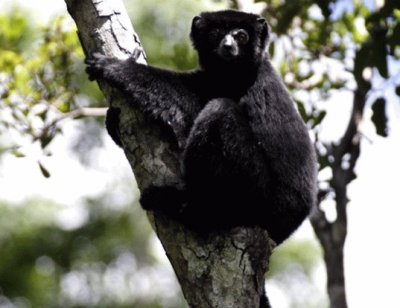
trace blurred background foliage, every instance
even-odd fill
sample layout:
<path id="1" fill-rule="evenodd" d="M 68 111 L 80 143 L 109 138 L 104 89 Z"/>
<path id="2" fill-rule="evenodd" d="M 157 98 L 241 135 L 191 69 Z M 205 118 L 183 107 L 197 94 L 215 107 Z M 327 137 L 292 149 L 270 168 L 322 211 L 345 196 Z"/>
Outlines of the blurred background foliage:
<path id="1" fill-rule="evenodd" d="M 0 200 L 0 307 L 186 307 L 178 285 L 168 265 L 160 261 L 160 254 L 144 214 L 137 202 L 136 194 L 121 198 L 112 191 L 106 191 L 94 199 L 85 197 L 78 207 L 78 222 L 65 222 L 62 214 L 68 206 L 41 198 L 34 198 L 17 204 Z M 320 169 L 329 168 L 330 159 L 320 136 L 321 124 L 329 112 L 328 99 L 339 90 L 352 91 L 357 85 L 373 89 L 368 102 L 371 109 L 371 119 L 378 135 L 385 136 L 390 133 L 386 112 L 389 95 L 399 95 L 400 76 L 390 68 L 400 57 L 400 7 L 393 1 L 388 1 L 383 9 L 378 10 L 371 1 L 295 1 L 267 0 L 256 2 L 266 4 L 264 11 L 274 31 L 270 48 L 271 57 L 293 94 L 302 115 L 314 135 L 320 159 Z M 90 165 L 92 157 L 90 153 L 104 147 L 103 117 L 87 118 L 75 111 L 88 107 L 106 107 L 106 103 L 95 83 L 88 82 L 84 72 L 82 51 L 73 24 L 67 15 L 52 19 L 48 24 L 42 25 L 29 18 L 29 12 L 15 8 L 7 12 L 0 13 L 0 160 L 10 154 L 22 158 L 29 154 L 28 148 L 35 144 L 39 150 L 38 167 L 45 177 L 51 177 L 51 170 L 46 167 L 46 158 L 52 154 L 50 145 L 58 138 L 63 138 L 63 123 L 74 118 L 78 123 L 77 136 L 71 144 L 72 151 L 83 165 Z M 125 1 L 148 58 L 149 64 L 179 70 L 193 69 L 196 65 L 196 56 L 191 47 L 188 37 L 192 17 L 202 11 L 236 6 L 236 1 L 144 0 Z M 288 307 L 328 307 L 327 298 L 322 287 L 317 287 L 315 273 L 321 265 L 322 253 L 316 241 L 292 239 L 277 249 L 271 260 L 268 283 L 270 288 L 281 289 L 288 298 Z M 375 86 L 383 79 L 387 80 L 382 87 Z"/>

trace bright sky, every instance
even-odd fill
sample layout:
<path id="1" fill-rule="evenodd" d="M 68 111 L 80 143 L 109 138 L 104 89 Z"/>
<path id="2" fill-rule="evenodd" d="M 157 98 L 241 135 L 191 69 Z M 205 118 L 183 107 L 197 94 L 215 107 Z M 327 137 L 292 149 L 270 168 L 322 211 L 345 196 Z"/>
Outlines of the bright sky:
<path id="1" fill-rule="evenodd" d="M 376 136 L 372 127 L 366 123 L 364 131 L 366 136 L 362 143 L 362 154 L 357 166 L 358 178 L 349 186 L 349 196 L 351 200 L 348 208 L 349 218 L 349 235 L 346 243 L 345 256 L 348 301 L 350 307 L 356 308 L 360 307 L 367 308 L 371 307 L 400 308 L 400 299 L 398 294 L 400 271 L 400 251 L 398 235 L 400 231 L 400 194 L 398 190 L 400 171 L 400 101 L 392 95 L 388 110 L 390 117 L 391 135 L 385 139 Z M 45 161 L 52 174 L 50 179 L 44 179 L 37 167 L 35 156 L 22 159 L 16 159 L 12 157 L 5 157 L 0 172 L 1 198 L 9 200 L 20 200 L 33 195 L 39 195 L 54 199 L 72 209 L 65 215 L 71 219 L 80 217 L 79 207 L 75 206 L 82 195 L 94 195 L 111 186 L 120 179 L 131 176 L 130 168 L 122 152 L 107 138 L 106 148 L 99 153 L 97 169 L 85 169 L 68 152 L 67 141 L 74 136 L 74 124 L 66 126 L 64 137 L 56 141 L 53 148 L 54 155 Z M 40 0 L 35 1 L 13 0 L 0 0 L 0 12 L 4 12 L 4 7 L 19 3 L 28 8 L 34 18 L 39 18 L 43 21 L 57 12 L 66 13 L 65 5 L 62 0 Z M 350 94 L 342 93 L 336 99 L 337 108 L 328 114 L 327 122 L 333 134 L 339 129 L 337 125 L 347 114 L 352 98 Z M 303 230 L 304 234 L 310 233 Z"/>

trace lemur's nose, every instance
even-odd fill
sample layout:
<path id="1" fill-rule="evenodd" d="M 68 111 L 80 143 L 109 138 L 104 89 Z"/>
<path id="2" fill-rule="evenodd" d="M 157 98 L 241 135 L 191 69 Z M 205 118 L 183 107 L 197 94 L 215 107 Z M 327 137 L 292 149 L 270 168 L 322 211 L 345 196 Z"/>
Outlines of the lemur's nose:
<path id="1" fill-rule="evenodd" d="M 228 50 L 232 50 L 234 47 L 235 41 L 233 36 L 229 34 L 227 35 L 226 35 L 222 43 L 224 49 Z"/>
<path id="2" fill-rule="evenodd" d="M 220 50 L 223 56 L 227 56 L 231 57 L 233 56 L 237 56 L 239 53 L 238 45 L 234 37 L 230 34 L 227 34 L 222 41 L 220 46 Z"/>

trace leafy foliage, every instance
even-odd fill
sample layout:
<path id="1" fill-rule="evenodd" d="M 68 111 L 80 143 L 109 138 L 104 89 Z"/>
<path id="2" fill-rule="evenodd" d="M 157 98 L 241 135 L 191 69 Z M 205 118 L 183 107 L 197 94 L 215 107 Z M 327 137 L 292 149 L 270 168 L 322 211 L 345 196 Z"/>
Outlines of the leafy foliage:
<path id="1" fill-rule="evenodd" d="M 0 115 L 0 134 L 11 133 L 14 138 L 2 138 L 2 145 L 9 150 L 13 150 L 16 156 L 24 156 L 21 146 L 27 143 L 37 142 L 44 151 L 57 134 L 61 132 L 58 122 L 66 117 L 72 111 L 88 103 L 84 96 L 80 95 L 81 91 L 90 86 L 84 73 L 82 63 L 83 54 L 74 29 L 65 18 L 61 17 L 54 20 L 50 25 L 43 27 L 28 23 L 21 12 L 15 11 L 9 16 L 0 16 L 0 99 L 1 110 Z M 40 169 L 46 174 L 45 167 L 41 164 Z M 94 93 L 93 89 L 87 93 Z"/>
<path id="2" fill-rule="evenodd" d="M 339 140 L 322 140 L 319 135 L 321 129 L 324 125 L 324 119 L 330 108 L 325 102 L 339 90 L 351 91 L 357 87 L 363 91 L 370 91 L 373 86 L 373 76 L 378 76 L 392 81 L 398 90 L 399 75 L 394 72 L 390 72 L 388 65 L 389 61 L 400 61 L 400 42 L 399 38 L 400 6 L 397 1 L 386 1 L 382 7 L 374 8 L 366 1 L 311 1 L 307 0 L 293 1 L 264 0 L 267 5 L 264 13 L 272 25 L 273 30 L 280 36 L 271 43 L 272 59 L 279 63 L 279 69 L 297 102 L 299 111 L 305 121 L 313 131 L 320 162 L 320 169 L 332 166 L 333 160 L 329 160 L 326 154 L 332 148 L 330 142 Z M 376 126 L 377 134 L 381 136 L 386 136 L 390 133 L 387 129 L 386 101 L 383 97 L 372 105 L 373 112 L 372 123 Z M 374 91 L 380 91 L 378 87 L 374 85 Z M 277 43 L 280 48 L 277 54 Z"/>
<path id="3" fill-rule="evenodd" d="M 155 265 L 156 260 L 151 248 L 149 239 L 150 227 L 138 205 L 126 205 L 117 209 L 112 209 L 104 203 L 108 198 L 103 195 L 101 199 L 87 200 L 85 205 L 78 210 L 86 214 L 86 218 L 80 226 L 71 227 L 61 219 L 62 207 L 48 201 L 35 199 L 20 205 L 0 204 L 0 219 L 1 231 L 0 242 L 2 249 L 0 256 L 0 286 L 2 294 L 7 296 L 7 300 L 21 307 L 52 307 L 57 306 L 68 307 L 107 306 L 118 307 L 129 306 L 152 307 L 164 307 L 161 301 L 160 288 L 168 288 L 173 294 L 178 291 L 177 286 L 157 284 L 149 289 L 143 288 L 139 291 L 149 269 Z M 179 307 L 181 303 L 179 298 L 168 302 L 165 307 Z M 18 303 L 24 298 L 25 304 Z M 131 288 L 138 290 L 132 294 Z M 0 299 L 4 302 L 5 298 Z"/>
<path id="4" fill-rule="evenodd" d="M 324 250 L 328 276 L 327 283 L 332 306 L 346 307 L 343 255 L 344 244 L 347 232 L 347 214 L 346 207 L 348 203 L 347 185 L 357 177 L 355 167 L 361 152 L 361 141 L 364 136 L 360 123 L 366 121 L 365 110 L 371 106 L 373 114 L 370 122 L 375 126 L 378 136 L 384 137 L 390 134 L 387 112 L 388 104 L 399 103 L 388 92 L 399 94 L 400 73 L 390 67 L 391 63 L 398 68 L 400 57 L 399 30 L 400 3 L 396 1 L 326 1 L 317 1 L 303 0 L 299 1 L 265 0 L 266 6 L 264 13 L 278 33 L 278 37 L 272 42 L 271 54 L 296 101 L 300 113 L 312 132 L 318 156 L 319 168 L 324 176 L 319 185 L 318 204 L 311 218 L 312 225 Z M 336 117 L 334 121 L 344 127 L 344 134 L 337 137 L 328 139 L 323 133 L 326 128 L 326 120 L 346 102 L 334 98 L 339 91 L 351 94 L 354 98 L 347 104 L 353 106 L 350 114 Z M 331 199 L 329 211 L 335 212 L 335 217 L 329 220 L 325 210 L 321 205 L 326 199 Z"/>

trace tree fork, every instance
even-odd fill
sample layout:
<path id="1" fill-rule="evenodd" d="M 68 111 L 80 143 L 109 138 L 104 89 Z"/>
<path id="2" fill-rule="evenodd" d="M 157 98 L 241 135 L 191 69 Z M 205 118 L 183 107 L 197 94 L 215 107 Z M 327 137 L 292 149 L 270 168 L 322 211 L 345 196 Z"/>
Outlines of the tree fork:
<path id="1" fill-rule="evenodd" d="M 274 246 L 266 231 L 259 228 L 236 228 L 223 233 L 213 233 L 206 237 L 201 237 L 159 213 L 148 212 L 149 219 L 162 244 L 179 280 L 184 295 L 190 307 L 202 308 L 231 307 L 244 308 L 259 307 L 261 295 L 264 291 L 264 276 L 268 266 L 269 257 Z M 119 127 L 124 151 L 134 173 L 139 189 L 143 190 L 151 184 L 160 185 L 181 182 L 180 163 L 180 154 L 163 139 L 160 127 L 144 121 L 143 115 L 133 108 L 120 92 L 100 80 L 99 85 L 105 96 L 112 106 L 121 110 L 121 114 Z M 68 11 L 76 23 L 80 40 L 86 55 L 96 52 L 125 59 L 136 49 L 141 47 L 140 40 L 134 30 L 121 0 L 65 0 Z M 145 57 L 139 59 L 145 64 Z"/>

